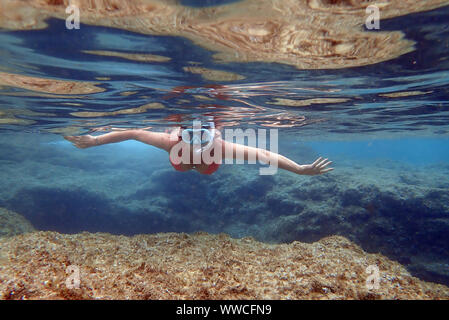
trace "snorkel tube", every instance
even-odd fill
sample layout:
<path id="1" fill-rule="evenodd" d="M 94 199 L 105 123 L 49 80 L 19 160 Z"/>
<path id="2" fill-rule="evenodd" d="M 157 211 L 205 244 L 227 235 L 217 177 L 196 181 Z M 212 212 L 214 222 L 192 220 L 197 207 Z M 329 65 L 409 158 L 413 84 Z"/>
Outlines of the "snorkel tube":
<path id="1" fill-rule="evenodd" d="M 206 129 L 205 133 L 206 133 L 210 136 L 206 145 L 202 146 L 200 152 L 206 151 L 207 150 L 212 146 L 214 142 L 215 132 L 216 132 L 214 123 L 212 122 L 208 122 L 208 128 L 210 129 Z"/>

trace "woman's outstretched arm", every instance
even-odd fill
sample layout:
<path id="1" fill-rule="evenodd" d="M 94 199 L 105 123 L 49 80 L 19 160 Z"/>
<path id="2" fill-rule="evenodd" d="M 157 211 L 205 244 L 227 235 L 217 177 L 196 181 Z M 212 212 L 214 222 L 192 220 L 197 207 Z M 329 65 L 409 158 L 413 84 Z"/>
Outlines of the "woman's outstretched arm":
<path id="1" fill-rule="evenodd" d="M 278 168 L 302 175 L 316 175 L 325 173 L 334 169 L 326 167 L 333 162 L 327 160 L 320 157 L 311 164 L 301 165 L 286 157 L 263 149 L 251 147 L 239 144 L 227 142 L 223 140 L 223 147 L 222 152 L 223 158 L 229 158 L 246 160 L 251 159 L 265 163 L 269 165 L 277 165 Z"/>
<path id="2" fill-rule="evenodd" d="M 170 139 L 170 134 L 166 133 L 146 131 L 147 130 L 132 129 L 134 130 L 128 130 L 116 132 L 112 132 L 97 136 L 88 135 L 76 136 L 64 136 L 65 139 L 72 142 L 76 147 L 81 148 L 87 148 L 111 143 L 115 143 L 124 141 L 129 140 L 135 140 L 160 148 L 165 150 L 168 152 L 173 144 L 173 143 Z"/>

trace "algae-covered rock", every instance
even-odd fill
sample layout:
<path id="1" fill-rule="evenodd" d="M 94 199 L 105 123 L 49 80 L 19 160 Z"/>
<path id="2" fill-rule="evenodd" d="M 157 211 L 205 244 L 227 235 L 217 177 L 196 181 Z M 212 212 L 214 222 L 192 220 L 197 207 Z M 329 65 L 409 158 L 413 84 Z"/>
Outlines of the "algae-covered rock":
<path id="1" fill-rule="evenodd" d="M 0 297 L 4 299 L 449 299 L 449 287 L 422 281 L 411 276 L 403 266 L 379 254 L 368 254 L 359 247 L 345 238 L 337 236 L 328 237 L 309 244 L 297 242 L 279 245 L 258 242 L 251 238 L 234 239 L 224 234 L 213 235 L 202 232 L 191 235 L 183 233 L 172 233 L 132 236 L 116 236 L 104 233 L 61 234 L 54 232 L 37 232 L 0 239 Z M 373 288 L 367 287 L 367 281 L 377 267 L 378 289 L 372 281 Z"/>
<path id="2" fill-rule="evenodd" d="M 34 227 L 33 227 L 29 221 L 19 214 L 9 210 L 0 207 L 0 237 L 5 237 L 12 236 L 24 233 L 35 231 Z"/>

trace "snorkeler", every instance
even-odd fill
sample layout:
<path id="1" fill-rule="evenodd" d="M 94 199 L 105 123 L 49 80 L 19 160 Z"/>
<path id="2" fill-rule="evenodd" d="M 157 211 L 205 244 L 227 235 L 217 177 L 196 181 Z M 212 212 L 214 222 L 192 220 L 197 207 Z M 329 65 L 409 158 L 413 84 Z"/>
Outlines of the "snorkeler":
<path id="1" fill-rule="evenodd" d="M 210 121 L 207 125 L 197 126 L 194 121 L 194 127 L 188 127 L 182 126 L 174 129 L 170 133 L 166 132 L 156 132 L 140 129 L 134 129 L 108 133 L 97 136 L 88 135 L 76 136 L 65 136 L 64 138 L 72 143 L 79 148 L 86 148 L 130 140 L 136 140 L 156 147 L 164 150 L 169 153 L 169 160 L 175 170 L 185 172 L 193 169 L 202 174 L 211 174 L 218 170 L 221 164 L 223 159 L 227 158 L 247 160 L 252 159 L 271 165 L 274 164 L 279 168 L 301 175 L 316 175 L 325 173 L 334 169 L 328 167 L 332 162 L 320 157 L 311 164 L 301 165 L 283 156 L 264 149 L 247 146 L 241 144 L 229 142 L 222 139 L 220 131 L 215 129 L 214 123 Z M 208 154 L 213 161 L 204 161 L 204 154 Z M 218 151 L 219 158 L 215 157 L 214 152 Z"/>

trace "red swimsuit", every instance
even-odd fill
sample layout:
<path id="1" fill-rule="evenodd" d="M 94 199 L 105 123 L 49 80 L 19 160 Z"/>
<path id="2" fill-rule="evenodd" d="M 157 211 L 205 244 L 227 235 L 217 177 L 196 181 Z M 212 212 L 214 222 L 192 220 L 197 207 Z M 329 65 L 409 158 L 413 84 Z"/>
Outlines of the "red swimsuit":
<path id="1" fill-rule="evenodd" d="M 216 163 L 211 163 L 204 172 L 201 172 L 201 173 L 209 175 L 217 171 L 220 166 L 220 164 Z M 179 164 L 174 164 L 169 156 L 169 160 L 175 170 L 183 172 L 186 171 L 191 170 L 189 169 L 185 169 L 183 168 L 181 163 Z"/>
<path id="2" fill-rule="evenodd" d="M 211 175 L 213 173 L 217 171 L 220 166 L 220 164 L 218 163 L 211 163 L 204 172 L 200 172 L 203 174 Z M 185 169 L 182 167 L 182 163 L 178 164 L 174 164 L 169 156 L 169 161 L 176 171 L 179 171 L 184 172 L 189 170 L 191 169 Z M 179 155 L 182 156 L 182 155 L 183 154 Z"/>

